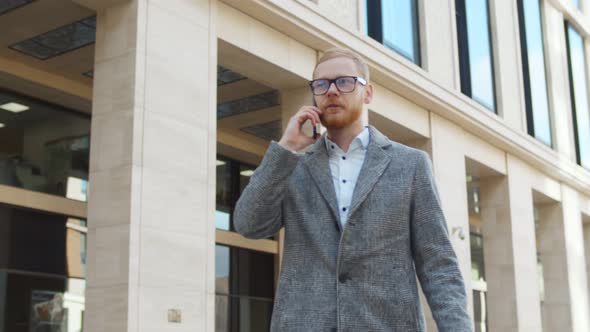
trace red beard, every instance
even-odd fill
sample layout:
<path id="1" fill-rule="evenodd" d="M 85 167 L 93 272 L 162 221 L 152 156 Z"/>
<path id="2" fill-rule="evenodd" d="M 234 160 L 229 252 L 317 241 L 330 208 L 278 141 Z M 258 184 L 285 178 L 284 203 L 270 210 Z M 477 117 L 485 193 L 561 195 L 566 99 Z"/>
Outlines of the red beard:
<path id="1" fill-rule="evenodd" d="M 360 117 L 362 113 L 362 107 L 357 109 L 344 110 L 342 109 L 336 113 L 330 113 L 326 110 L 324 110 L 322 115 L 320 115 L 320 119 L 323 126 L 329 129 L 341 129 L 349 126 L 357 121 Z"/>

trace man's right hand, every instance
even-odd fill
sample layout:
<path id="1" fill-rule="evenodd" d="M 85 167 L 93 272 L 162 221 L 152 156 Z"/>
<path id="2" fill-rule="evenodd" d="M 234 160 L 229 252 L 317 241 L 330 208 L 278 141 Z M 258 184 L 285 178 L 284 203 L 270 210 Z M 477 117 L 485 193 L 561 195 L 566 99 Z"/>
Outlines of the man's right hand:
<path id="1" fill-rule="evenodd" d="M 314 106 L 302 106 L 299 110 L 293 117 L 291 117 L 284 132 L 282 137 L 278 143 L 285 148 L 292 151 L 299 151 L 312 144 L 320 137 L 319 132 L 314 138 L 308 136 L 303 133 L 302 128 L 303 124 L 308 120 L 310 120 L 314 126 L 320 122 L 320 116 L 322 112 L 320 109 Z"/>

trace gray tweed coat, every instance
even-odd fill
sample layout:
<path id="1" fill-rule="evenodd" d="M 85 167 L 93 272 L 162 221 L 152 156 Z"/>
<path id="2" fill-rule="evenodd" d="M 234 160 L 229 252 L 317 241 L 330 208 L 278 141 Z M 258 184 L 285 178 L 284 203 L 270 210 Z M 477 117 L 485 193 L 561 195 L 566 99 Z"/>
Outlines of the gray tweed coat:
<path id="1" fill-rule="evenodd" d="M 271 331 L 351 331 L 398 331 L 402 332 L 425 331 L 423 314 L 419 299 L 416 276 L 417 274 L 440 332 L 461 332 L 472 331 L 472 324 L 466 308 L 466 294 L 457 259 L 449 240 L 446 225 L 427 154 L 391 141 L 370 125 L 370 141 L 353 195 L 347 222 L 343 230 L 339 219 L 338 206 L 323 135 L 305 154 L 295 154 L 283 148 L 273 141 L 240 198 L 235 209 L 234 224 L 237 231 L 248 238 L 264 238 L 273 235 L 285 226 L 284 253 L 272 316 Z"/>

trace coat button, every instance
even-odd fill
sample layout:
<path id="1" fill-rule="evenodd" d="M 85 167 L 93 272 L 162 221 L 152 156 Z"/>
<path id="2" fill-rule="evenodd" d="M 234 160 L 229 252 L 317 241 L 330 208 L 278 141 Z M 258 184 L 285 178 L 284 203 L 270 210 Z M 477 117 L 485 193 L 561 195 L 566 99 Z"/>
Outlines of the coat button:
<path id="1" fill-rule="evenodd" d="M 349 274 L 343 273 L 339 275 L 338 279 L 340 283 L 345 283 L 346 281 L 350 279 L 348 275 Z"/>

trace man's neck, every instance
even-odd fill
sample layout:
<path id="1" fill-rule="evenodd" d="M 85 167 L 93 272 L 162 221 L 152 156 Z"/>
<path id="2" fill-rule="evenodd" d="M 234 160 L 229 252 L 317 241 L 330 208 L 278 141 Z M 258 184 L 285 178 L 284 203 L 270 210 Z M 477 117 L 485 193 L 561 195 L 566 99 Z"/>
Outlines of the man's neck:
<path id="1" fill-rule="evenodd" d="M 344 128 L 339 129 L 329 128 L 327 130 L 327 135 L 330 140 L 338 145 L 344 152 L 348 151 L 350 145 L 356 136 L 357 136 L 363 131 L 365 127 L 359 122 L 357 122 L 352 125 Z"/>

